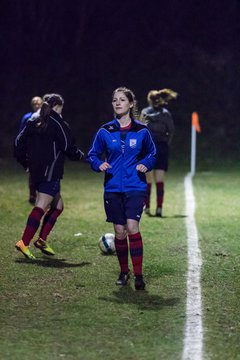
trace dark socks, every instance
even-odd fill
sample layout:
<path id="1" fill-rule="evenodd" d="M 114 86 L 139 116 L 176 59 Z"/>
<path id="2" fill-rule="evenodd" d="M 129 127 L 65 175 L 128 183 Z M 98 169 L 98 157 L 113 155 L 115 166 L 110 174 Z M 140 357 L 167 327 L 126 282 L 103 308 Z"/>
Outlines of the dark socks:
<path id="1" fill-rule="evenodd" d="M 128 245 L 127 238 L 120 240 L 115 237 L 115 246 L 118 259 L 120 267 L 122 273 L 128 273 L 129 270 L 128 265 Z"/>
<path id="2" fill-rule="evenodd" d="M 139 232 L 135 234 L 128 235 L 129 239 L 130 247 L 130 253 L 132 261 L 134 273 L 134 275 L 142 275 L 142 271 L 143 253 L 143 247 L 142 238 L 140 232 Z"/>
<path id="3" fill-rule="evenodd" d="M 41 219 L 44 214 L 44 210 L 43 209 L 38 207 L 34 207 L 29 216 L 27 222 L 26 227 L 23 234 L 22 239 L 24 244 L 27 246 L 29 245 L 36 232 L 37 231 L 40 224 Z"/>
<path id="4" fill-rule="evenodd" d="M 158 182 L 156 183 L 157 197 L 157 208 L 162 208 L 163 201 L 164 195 L 164 182 Z"/>
<path id="5" fill-rule="evenodd" d="M 63 209 L 61 210 L 55 208 L 48 210 L 48 211 L 44 217 L 42 226 L 40 231 L 40 235 L 39 236 L 41 239 L 46 241 L 47 237 L 52 229 L 59 215 L 62 213 Z"/>

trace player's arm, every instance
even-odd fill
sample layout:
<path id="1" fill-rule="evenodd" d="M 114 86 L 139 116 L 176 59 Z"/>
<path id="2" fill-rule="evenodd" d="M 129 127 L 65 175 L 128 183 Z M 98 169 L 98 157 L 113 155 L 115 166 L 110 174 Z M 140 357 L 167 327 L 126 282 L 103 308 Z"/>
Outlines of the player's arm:
<path id="1" fill-rule="evenodd" d="M 139 122 L 140 121 L 144 124 L 148 123 L 147 122 L 147 115 L 144 109 L 141 111 L 141 113 L 139 118 Z"/>
<path id="2" fill-rule="evenodd" d="M 97 172 L 104 171 L 111 167 L 107 162 L 102 160 L 102 156 L 105 151 L 105 147 L 104 134 L 103 135 L 104 130 L 100 129 L 97 133 L 93 141 L 92 146 L 88 153 L 87 159 L 90 164 L 92 169 Z"/>
<path id="3" fill-rule="evenodd" d="M 168 114 L 167 121 L 168 135 L 169 137 L 168 144 L 171 144 L 174 134 L 175 129 L 173 119 L 171 114 L 169 112 Z"/>
<path id="4" fill-rule="evenodd" d="M 138 171 L 142 172 L 146 172 L 151 171 L 155 163 L 156 159 L 156 148 L 150 132 L 146 127 L 146 132 L 143 143 L 144 150 L 143 152 L 145 156 L 139 161 L 139 163 L 136 168 L 137 168 Z"/>
<path id="5" fill-rule="evenodd" d="M 84 153 L 80 150 L 76 144 L 71 130 L 69 126 L 66 122 L 62 122 L 64 123 L 58 123 L 56 130 L 56 135 L 62 151 L 67 155 L 70 160 L 76 161 L 80 160 L 84 158 Z"/>

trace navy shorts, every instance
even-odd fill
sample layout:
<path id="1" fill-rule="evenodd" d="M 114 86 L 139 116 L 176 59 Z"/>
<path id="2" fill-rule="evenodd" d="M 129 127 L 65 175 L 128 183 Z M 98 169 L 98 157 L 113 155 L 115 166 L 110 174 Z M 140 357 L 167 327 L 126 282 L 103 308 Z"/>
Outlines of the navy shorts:
<path id="1" fill-rule="evenodd" d="M 168 142 L 160 142 L 159 144 L 155 144 L 156 148 L 156 161 L 154 166 L 153 169 L 158 170 L 156 169 L 161 170 L 167 171 L 168 169 L 169 148 L 169 147 L 167 143 Z"/>
<path id="2" fill-rule="evenodd" d="M 135 220 L 139 222 L 142 214 L 144 205 L 145 205 L 146 193 L 145 191 L 133 191 L 124 193 L 118 192 L 104 192 L 104 202 L 105 212 L 107 217 L 106 221 L 111 222 L 115 224 L 125 225 L 127 223 L 127 219 L 131 219 Z"/>
<path id="3" fill-rule="evenodd" d="M 60 191 L 60 179 L 50 182 L 46 182 L 40 183 L 35 184 L 36 188 L 37 191 L 43 193 L 47 194 L 53 197 L 55 197 Z"/>

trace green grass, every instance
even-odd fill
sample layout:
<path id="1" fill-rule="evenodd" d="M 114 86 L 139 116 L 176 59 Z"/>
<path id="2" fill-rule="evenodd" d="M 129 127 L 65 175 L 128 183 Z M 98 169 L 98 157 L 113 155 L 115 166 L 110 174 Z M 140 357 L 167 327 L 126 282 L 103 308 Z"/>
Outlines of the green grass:
<path id="1" fill-rule="evenodd" d="M 227 359 L 231 360 L 240 359 L 240 314 L 239 310 L 240 288 L 240 273 L 239 216 L 240 212 L 239 191 L 239 183 L 240 181 L 239 170 L 224 171 L 223 170 L 216 172 L 200 172 L 194 180 L 194 184 L 197 203 L 197 209 L 196 216 L 198 227 L 203 259 L 202 276 L 202 291 L 204 314 L 205 342 L 205 349 L 209 359 Z"/>
<path id="2" fill-rule="evenodd" d="M 147 284 L 147 292 L 135 292 L 132 279 L 129 286 L 120 289 L 114 284 L 119 272 L 116 256 L 102 256 L 98 248 L 98 240 L 101 234 L 112 231 L 112 225 L 105 222 L 102 197 L 103 193 L 103 175 L 91 172 L 85 164 L 67 163 L 65 175 L 62 185 L 62 193 L 65 203 L 65 209 L 49 238 L 50 243 L 58 255 L 54 259 L 45 257 L 34 249 L 37 260 L 32 262 L 27 261 L 14 248 L 15 242 L 20 238 L 29 212 L 31 208 L 27 201 L 27 177 L 18 165 L 13 163 L 2 166 L 0 177 L 0 219 L 1 241 L 0 274 L 0 358 L 6 360 L 82 359 L 87 360 L 103 359 L 112 360 L 153 360 L 157 359 L 180 360 L 182 355 L 185 321 L 187 250 L 184 211 L 184 172 L 173 164 L 166 180 L 164 219 L 142 216 L 141 227 L 144 244 L 144 272 Z M 196 217 L 203 260 L 202 271 L 202 292 L 204 339 L 204 359 L 217 360 L 240 360 L 239 269 L 240 256 L 238 239 L 240 206 L 239 197 L 239 169 L 219 167 L 214 171 L 209 171 L 202 164 L 193 181 L 197 204 Z M 151 204 L 153 212 L 155 198 Z M 81 237 L 73 235 L 82 232 Z"/>
<path id="3" fill-rule="evenodd" d="M 32 250 L 37 257 L 36 261 L 30 262 L 21 256 L 14 248 L 15 243 L 21 236 L 29 212 L 31 208 L 27 201 L 27 177 L 18 165 L 12 164 L 3 166 L 0 177 L 1 228 L 0 287 L 0 359 L 44 360 L 49 359 L 82 359 L 86 360 L 99 359 L 129 360 L 154 359 L 181 359 L 185 319 L 185 300 L 186 296 L 185 275 L 187 270 L 185 228 L 182 216 L 184 211 L 183 204 L 184 200 L 182 174 L 168 175 L 166 189 L 166 205 L 164 209 L 165 219 L 142 217 L 141 228 L 144 244 L 144 272 L 147 285 L 147 292 L 135 292 L 132 279 L 129 286 L 122 288 L 116 287 L 115 282 L 119 272 L 116 256 L 102 256 L 98 248 L 98 240 L 101 234 L 112 231 L 112 225 L 105 222 L 102 197 L 103 191 L 103 175 L 92 173 L 86 165 L 68 163 L 62 186 L 62 193 L 65 203 L 65 210 L 59 219 L 49 240 L 57 255 L 55 259 L 45 257 L 32 247 Z M 81 231 L 81 236 L 73 236 Z"/>

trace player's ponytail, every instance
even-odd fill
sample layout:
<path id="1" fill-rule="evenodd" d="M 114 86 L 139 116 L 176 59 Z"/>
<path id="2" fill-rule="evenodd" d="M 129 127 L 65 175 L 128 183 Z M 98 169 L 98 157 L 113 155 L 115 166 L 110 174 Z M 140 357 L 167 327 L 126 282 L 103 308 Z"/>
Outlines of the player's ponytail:
<path id="1" fill-rule="evenodd" d="M 35 125 L 38 131 L 41 132 L 45 131 L 47 127 L 51 110 L 57 105 L 61 106 L 65 103 L 62 96 L 58 94 L 53 93 L 51 94 L 46 94 L 42 97 L 44 101 L 41 108 L 39 117 L 36 120 Z"/>
<path id="2" fill-rule="evenodd" d="M 149 105 L 153 107 L 153 108 L 157 108 L 168 104 L 171 100 L 175 99 L 178 97 L 178 93 L 170 89 L 165 88 L 161 90 L 151 90 L 148 94 L 147 98 Z"/>
<path id="3" fill-rule="evenodd" d="M 49 102 L 44 101 L 40 110 L 40 114 L 38 118 L 36 120 L 35 125 L 39 132 L 44 132 L 47 127 L 49 115 L 51 111 L 51 106 L 47 103 Z"/>

